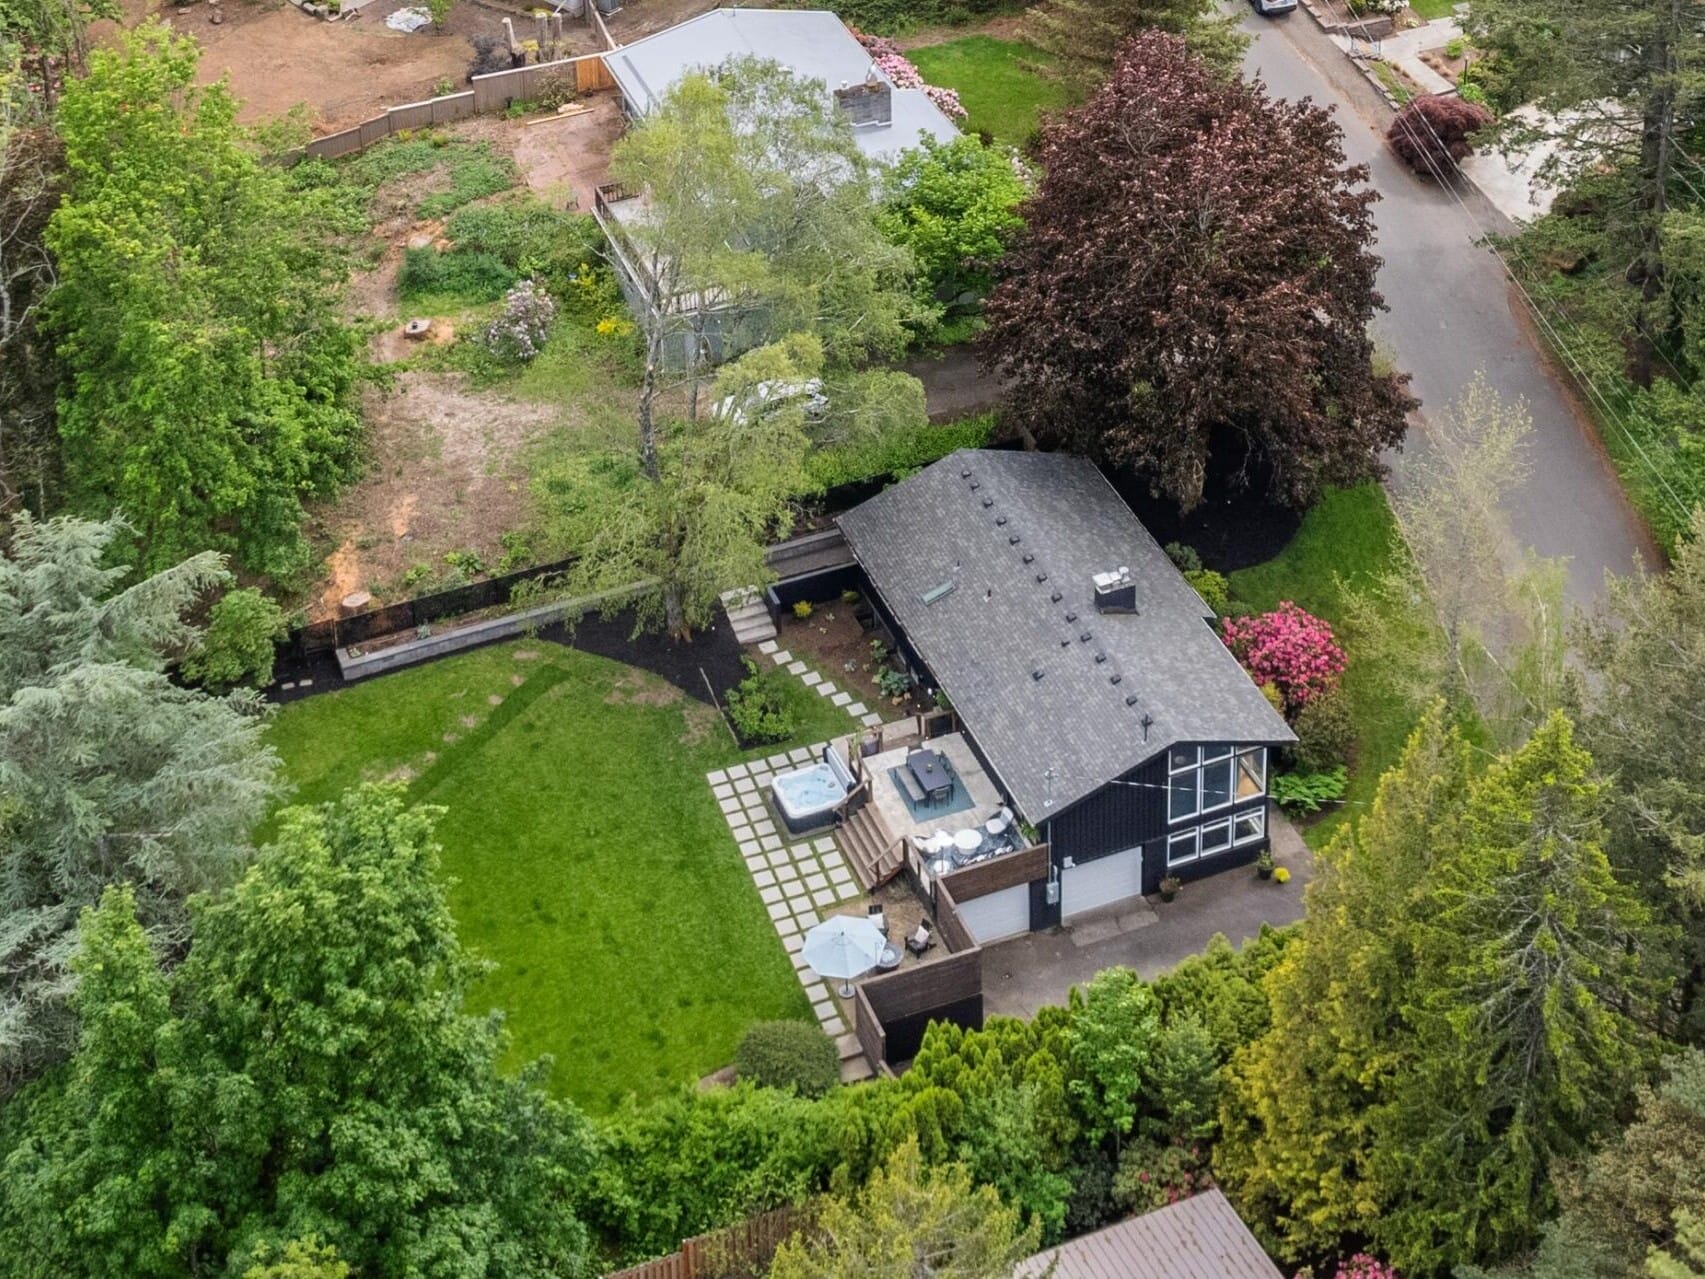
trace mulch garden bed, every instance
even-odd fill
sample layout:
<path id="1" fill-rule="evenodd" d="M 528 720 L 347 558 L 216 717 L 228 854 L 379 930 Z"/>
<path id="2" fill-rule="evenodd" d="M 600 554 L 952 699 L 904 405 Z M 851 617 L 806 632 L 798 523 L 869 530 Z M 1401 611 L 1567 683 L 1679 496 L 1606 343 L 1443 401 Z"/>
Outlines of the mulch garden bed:
<path id="1" fill-rule="evenodd" d="M 896 702 L 882 694 L 874 680 L 878 667 L 872 658 L 871 643 L 876 633 L 864 630 L 854 616 L 855 605 L 838 601 L 816 606 L 808 619 L 785 615 L 778 630 L 777 643 L 804 660 L 889 721 L 929 709 L 912 694 Z"/>

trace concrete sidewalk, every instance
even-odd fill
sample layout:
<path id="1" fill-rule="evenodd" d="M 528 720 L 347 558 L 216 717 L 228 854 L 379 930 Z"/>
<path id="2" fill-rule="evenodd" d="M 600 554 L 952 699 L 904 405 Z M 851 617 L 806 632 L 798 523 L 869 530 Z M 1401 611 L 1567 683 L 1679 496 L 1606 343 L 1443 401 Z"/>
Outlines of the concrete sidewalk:
<path id="1" fill-rule="evenodd" d="M 1294 826 L 1275 810 L 1268 816 L 1275 862 L 1290 869 L 1292 878 L 1285 885 L 1259 879 L 1253 867 L 1234 868 L 1216 876 L 1186 884 L 1174 902 L 1139 899 L 1133 904 L 1081 916 L 1070 926 L 987 947 L 983 955 L 984 1015 L 1032 1016 L 1043 1005 L 1065 1003 L 1071 987 L 1087 982 L 1095 973 L 1112 966 L 1131 967 L 1147 980 L 1163 974 L 1188 957 L 1202 952 L 1217 933 L 1238 944 L 1257 935 L 1263 923 L 1280 927 L 1303 917 L 1303 890 L 1313 874 L 1314 858 Z"/>

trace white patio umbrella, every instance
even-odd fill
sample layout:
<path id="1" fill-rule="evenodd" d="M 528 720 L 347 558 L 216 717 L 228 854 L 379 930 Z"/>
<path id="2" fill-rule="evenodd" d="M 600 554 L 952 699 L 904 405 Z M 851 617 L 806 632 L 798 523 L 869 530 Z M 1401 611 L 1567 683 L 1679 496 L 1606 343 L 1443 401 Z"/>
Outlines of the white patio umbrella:
<path id="1" fill-rule="evenodd" d="M 866 916 L 835 915 L 812 928 L 806 934 L 801 953 L 808 966 L 821 976 L 842 979 L 841 997 L 852 995 L 850 980 L 874 968 L 883 954 L 886 943 L 882 934 Z"/>

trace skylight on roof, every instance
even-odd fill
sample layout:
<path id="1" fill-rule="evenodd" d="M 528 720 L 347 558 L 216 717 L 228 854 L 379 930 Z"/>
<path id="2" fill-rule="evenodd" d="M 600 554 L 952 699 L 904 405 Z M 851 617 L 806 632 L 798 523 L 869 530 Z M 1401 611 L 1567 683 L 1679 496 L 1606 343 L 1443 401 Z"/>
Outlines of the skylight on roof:
<path id="1" fill-rule="evenodd" d="M 948 596 L 956 589 L 956 582 L 949 580 L 932 587 L 922 593 L 921 600 L 926 605 L 931 605 Z"/>

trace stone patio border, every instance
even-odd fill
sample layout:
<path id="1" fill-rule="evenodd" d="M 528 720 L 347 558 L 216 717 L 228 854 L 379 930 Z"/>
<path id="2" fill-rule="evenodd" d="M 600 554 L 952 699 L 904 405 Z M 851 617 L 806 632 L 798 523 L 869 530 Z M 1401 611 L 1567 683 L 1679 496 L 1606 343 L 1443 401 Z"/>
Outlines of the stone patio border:
<path id="1" fill-rule="evenodd" d="M 863 728 L 875 727 L 882 723 L 881 716 L 814 670 L 806 663 L 797 659 L 774 640 L 767 640 L 758 644 L 759 651 L 787 673 L 800 678 L 804 684 L 846 711 L 849 716 Z"/>

